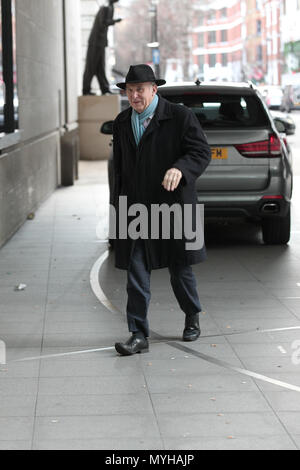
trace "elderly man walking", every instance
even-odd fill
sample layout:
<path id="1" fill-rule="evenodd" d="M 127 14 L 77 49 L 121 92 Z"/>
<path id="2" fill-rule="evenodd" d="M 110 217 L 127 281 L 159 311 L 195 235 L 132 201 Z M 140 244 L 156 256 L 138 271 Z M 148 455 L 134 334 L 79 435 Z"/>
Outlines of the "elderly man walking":
<path id="1" fill-rule="evenodd" d="M 114 149 L 114 172 L 115 176 L 114 203 L 117 210 L 121 211 L 120 197 L 126 197 L 128 205 L 141 204 L 151 212 L 151 206 L 165 204 L 170 207 L 175 204 L 191 206 L 194 220 L 197 199 L 195 185 L 196 180 L 205 170 L 211 160 L 211 152 L 205 136 L 194 113 L 184 106 L 171 103 L 158 94 L 158 87 L 167 82 L 156 78 L 151 67 L 145 64 L 131 66 L 124 82 L 116 85 L 127 92 L 130 107 L 118 115 L 115 121 L 113 137 Z M 205 246 L 191 250 L 184 235 L 179 239 L 173 236 L 167 239 L 159 231 L 159 237 L 140 236 L 137 240 L 129 237 L 117 237 L 115 241 L 115 267 L 127 270 L 127 319 L 129 331 L 133 334 L 126 343 L 116 343 L 115 348 L 120 355 L 126 356 L 149 351 L 149 324 L 147 316 L 151 296 L 150 285 L 151 270 L 168 267 L 172 288 L 181 309 L 186 315 L 182 341 L 196 341 L 200 335 L 199 314 L 202 310 L 197 291 L 195 278 L 191 266 L 202 261 L 206 258 Z M 195 227 L 195 219 L 191 224 Z"/>

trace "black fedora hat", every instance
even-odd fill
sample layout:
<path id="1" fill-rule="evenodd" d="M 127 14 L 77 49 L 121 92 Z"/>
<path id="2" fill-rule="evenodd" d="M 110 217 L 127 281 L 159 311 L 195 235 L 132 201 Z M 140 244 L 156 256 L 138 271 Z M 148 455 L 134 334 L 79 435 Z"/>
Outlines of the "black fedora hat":
<path id="1" fill-rule="evenodd" d="M 154 83 L 158 86 L 165 85 L 166 81 L 162 79 L 156 79 L 156 78 L 152 69 L 149 65 L 143 64 L 135 65 L 130 66 L 128 73 L 126 77 L 126 81 L 121 83 L 117 83 L 116 86 L 124 90 L 126 89 L 126 84 L 131 83 L 140 83 L 149 82 Z"/>

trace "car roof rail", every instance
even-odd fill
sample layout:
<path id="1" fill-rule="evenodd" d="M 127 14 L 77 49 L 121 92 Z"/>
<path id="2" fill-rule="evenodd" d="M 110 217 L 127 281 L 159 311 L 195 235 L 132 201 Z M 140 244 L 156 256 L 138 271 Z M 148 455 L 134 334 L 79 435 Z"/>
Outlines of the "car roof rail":
<path id="1" fill-rule="evenodd" d="M 247 80 L 247 82 L 250 88 L 254 89 L 255 87 L 255 86 L 251 80 Z"/>

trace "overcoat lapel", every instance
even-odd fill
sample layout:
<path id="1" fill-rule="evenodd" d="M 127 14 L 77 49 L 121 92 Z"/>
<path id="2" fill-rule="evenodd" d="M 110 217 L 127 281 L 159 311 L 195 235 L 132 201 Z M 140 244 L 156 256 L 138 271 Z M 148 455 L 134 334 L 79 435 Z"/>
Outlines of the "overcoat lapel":
<path id="1" fill-rule="evenodd" d="M 128 108 L 126 114 L 123 116 L 122 121 L 125 126 L 125 131 L 130 143 L 135 151 L 137 148 L 133 132 L 131 122 L 131 116 L 132 108 Z"/>
<path id="2" fill-rule="evenodd" d="M 126 132 L 129 137 L 129 140 L 134 149 L 135 151 L 137 147 L 134 136 L 131 123 L 131 119 L 130 114 L 129 116 L 126 123 Z"/>
<path id="3" fill-rule="evenodd" d="M 174 116 L 173 115 L 168 108 L 168 103 L 162 100 L 160 98 L 159 101 L 157 109 L 155 114 L 149 125 L 145 131 L 141 139 L 140 144 L 140 149 L 141 151 L 143 145 L 150 135 L 151 136 L 160 126 L 161 121 L 169 119 L 170 119 Z"/>
<path id="4" fill-rule="evenodd" d="M 140 151 L 141 151 L 146 139 L 159 127 L 159 123 L 154 117 L 151 121 L 150 123 L 143 134 L 138 147 Z"/>

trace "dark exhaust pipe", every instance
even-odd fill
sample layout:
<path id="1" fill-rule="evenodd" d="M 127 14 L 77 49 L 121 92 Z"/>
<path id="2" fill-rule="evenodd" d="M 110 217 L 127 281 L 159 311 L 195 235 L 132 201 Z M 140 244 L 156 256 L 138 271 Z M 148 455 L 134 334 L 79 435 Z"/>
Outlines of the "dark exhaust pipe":
<path id="1" fill-rule="evenodd" d="M 268 202 L 263 205 L 261 211 L 267 214 L 274 214 L 279 212 L 280 210 L 279 204 L 275 203 Z"/>

